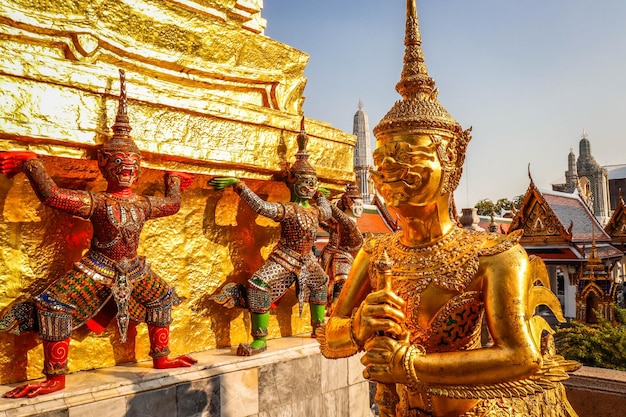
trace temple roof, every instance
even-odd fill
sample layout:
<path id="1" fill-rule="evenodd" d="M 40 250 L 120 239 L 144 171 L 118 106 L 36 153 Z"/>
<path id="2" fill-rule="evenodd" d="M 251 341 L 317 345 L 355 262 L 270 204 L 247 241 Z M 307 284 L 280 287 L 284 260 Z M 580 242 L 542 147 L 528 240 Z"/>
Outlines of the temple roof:
<path id="1" fill-rule="evenodd" d="M 622 249 L 626 254 L 626 205 L 620 195 L 619 203 L 605 227 L 605 231 L 611 238 L 611 242 Z"/>
<path id="2" fill-rule="evenodd" d="M 610 237 L 603 229 L 598 221 L 577 193 L 570 194 L 552 191 L 541 191 L 545 200 L 564 227 L 568 227 L 572 225 L 571 233 L 573 242 L 582 242 L 591 241 L 593 231 L 596 241 L 610 241 Z"/>
<path id="3" fill-rule="evenodd" d="M 595 241 L 599 259 L 620 258 L 623 252 L 611 245 L 611 237 L 602 227 L 580 196 L 576 193 L 571 194 L 554 191 L 539 190 L 531 179 L 530 185 L 514 218 L 509 229 L 509 233 L 520 229 L 524 231 L 521 242 L 527 252 L 541 257 L 544 261 L 577 262 L 586 260 L 589 256 L 594 239 Z"/>
<path id="4" fill-rule="evenodd" d="M 511 225 L 511 218 L 498 217 L 494 217 L 494 221 L 497 226 L 497 231 L 494 233 L 503 234 L 507 234 Z M 490 216 L 479 215 L 479 221 L 478 226 L 482 228 L 488 232 L 492 220 Z"/>
<path id="5" fill-rule="evenodd" d="M 619 179 L 623 179 L 626 178 L 626 164 L 622 164 L 620 165 L 609 165 L 604 167 L 607 171 L 609 180 Z"/>
<path id="6" fill-rule="evenodd" d="M 363 213 L 359 219 L 358 217 L 357 223 L 359 230 L 363 233 L 381 234 L 385 233 L 389 233 L 394 230 L 390 227 L 381 213 L 376 206 L 365 206 Z"/>

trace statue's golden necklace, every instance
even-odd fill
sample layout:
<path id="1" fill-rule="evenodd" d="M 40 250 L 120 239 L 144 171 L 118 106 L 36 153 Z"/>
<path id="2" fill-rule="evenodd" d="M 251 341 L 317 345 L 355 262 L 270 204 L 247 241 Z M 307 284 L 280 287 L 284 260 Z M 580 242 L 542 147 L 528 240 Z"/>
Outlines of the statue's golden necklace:
<path id="1" fill-rule="evenodd" d="M 425 331 L 417 324 L 418 310 L 421 298 L 421 293 L 431 284 L 450 291 L 463 292 L 478 270 L 479 262 L 479 250 L 484 242 L 484 234 L 465 229 L 455 228 L 437 241 L 425 246 L 407 247 L 400 242 L 400 232 L 380 239 L 376 244 L 373 254 L 373 259 L 378 259 L 385 249 L 393 262 L 391 270 L 393 290 L 401 297 L 407 301 L 407 323 L 412 332 L 417 331 L 421 333 Z M 374 278 L 372 285 L 377 288 L 379 272 L 375 270 L 374 262 L 370 262 L 370 276 Z"/>
<path id="2" fill-rule="evenodd" d="M 400 242 L 400 234 L 394 234 L 380 240 L 376 246 L 375 257 L 379 256 L 385 250 L 393 261 L 392 274 L 396 283 L 411 281 L 412 285 L 421 291 L 431 284 L 450 290 L 460 292 L 468 285 L 478 268 L 478 252 L 483 242 L 482 234 L 459 228 L 454 228 L 446 235 L 432 244 L 425 246 L 407 247 Z"/>

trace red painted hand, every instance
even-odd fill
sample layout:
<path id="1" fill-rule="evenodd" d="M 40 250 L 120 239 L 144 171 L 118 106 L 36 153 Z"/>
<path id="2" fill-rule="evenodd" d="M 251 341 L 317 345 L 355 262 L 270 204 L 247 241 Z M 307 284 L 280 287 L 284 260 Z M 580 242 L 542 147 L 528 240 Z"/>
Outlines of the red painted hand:
<path id="1" fill-rule="evenodd" d="M 175 176 L 180 178 L 181 182 L 181 190 L 184 190 L 189 187 L 192 183 L 194 178 L 193 174 L 180 172 L 168 172 L 169 177 L 170 176 Z"/>
<path id="2" fill-rule="evenodd" d="M 38 157 L 35 153 L 26 151 L 21 151 L 19 152 L 0 152 L 0 173 L 6 174 L 10 178 L 11 178 L 22 171 L 22 166 L 24 161 Z"/>

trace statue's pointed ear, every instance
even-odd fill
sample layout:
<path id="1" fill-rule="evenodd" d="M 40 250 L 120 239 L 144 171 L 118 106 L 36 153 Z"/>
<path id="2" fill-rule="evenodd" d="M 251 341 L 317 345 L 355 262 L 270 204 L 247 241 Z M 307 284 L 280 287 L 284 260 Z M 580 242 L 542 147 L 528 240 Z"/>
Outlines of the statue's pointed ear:
<path id="1" fill-rule="evenodd" d="M 104 166 L 106 163 L 106 155 L 100 150 L 97 151 L 97 156 L 98 164 L 100 167 Z"/>
<path id="2" fill-rule="evenodd" d="M 105 152 L 101 152 L 103 151 L 98 149 L 97 154 L 98 167 L 105 180 L 108 180 L 108 175 L 105 168 L 108 160 L 108 156 Z"/>

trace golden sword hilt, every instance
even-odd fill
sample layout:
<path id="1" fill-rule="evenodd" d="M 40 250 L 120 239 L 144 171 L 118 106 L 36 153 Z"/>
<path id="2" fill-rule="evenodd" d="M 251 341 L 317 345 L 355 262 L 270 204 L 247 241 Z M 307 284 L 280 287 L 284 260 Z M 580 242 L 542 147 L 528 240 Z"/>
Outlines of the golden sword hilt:
<path id="1" fill-rule="evenodd" d="M 390 383 L 377 383 L 377 388 L 375 396 L 375 400 L 378 406 L 380 417 L 396 417 L 396 406 L 400 401 L 396 388 L 396 384 Z M 374 265 L 378 272 L 379 279 L 377 284 L 378 290 L 384 290 L 389 292 L 393 291 L 392 282 L 392 270 L 394 263 L 388 255 L 385 249 L 382 255 L 379 259 L 375 261 Z M 394 337 L 382 331 L 375 332 L 378 336 L 383 336 Z"/>

